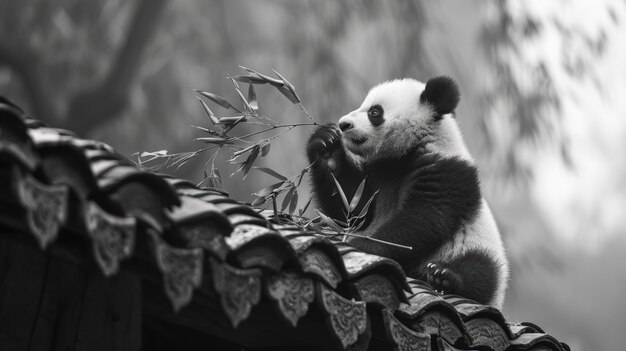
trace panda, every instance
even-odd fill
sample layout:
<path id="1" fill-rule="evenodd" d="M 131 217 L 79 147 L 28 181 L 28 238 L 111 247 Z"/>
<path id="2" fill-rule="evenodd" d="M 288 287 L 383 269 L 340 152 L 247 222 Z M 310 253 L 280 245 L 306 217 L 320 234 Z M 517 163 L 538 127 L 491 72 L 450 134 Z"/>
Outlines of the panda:
<path id="1" fill-rule="evenodd" d="M 428 281 L 438 292 L 455 294 L 501 309 L 509 273 L 508 264 L 501 238 L 490 209 L 481 194 L 477 167 L 463 140 L 454 112 L 460 99 L 459 89 L 455 81 L 447 77 L 435 77 L 425 83 L 407 78 L 385 82 L 372 88 L 367 95 L 360 107 L 339 119 L 338 123 L 318 127 L 307 142 L 306 153 L 312 165 L 310 170 L 313 193 L 321 212 L 333 218 L 345 220 L 341 199 L 336 193 L 334 176 L 350 200 L 362 181 L 367 176 L 362 197 L 367 199 L 377 192 L 365 218 L 365 223 L 356 234 L 412 247 L 407 249 L 353 236 L 347 239 L 349 243 L 362 251 L 394 259 L 402 265 L 408 276 Z"/>

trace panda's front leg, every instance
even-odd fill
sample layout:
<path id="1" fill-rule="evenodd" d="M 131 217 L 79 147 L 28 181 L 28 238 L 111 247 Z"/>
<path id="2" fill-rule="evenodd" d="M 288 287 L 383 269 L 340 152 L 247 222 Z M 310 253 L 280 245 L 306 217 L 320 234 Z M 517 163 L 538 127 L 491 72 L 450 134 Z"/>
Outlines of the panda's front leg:
<path id="1" fill-rule="evenodd" d="M 433 287 L 433 289 L 441 293 L 451 293 L 461 291 L 462 277 L 451 269 L 446 264 L 429 262 L 424 268 L 425 274 L 421 277 L 424 279 Z"/>
<path id="2" fill-rule="evenodd" d="M 499 280 L 499 269 L 497 263 L 489 253 L 479 250 L 470 250 L 462 255 L 445 262 L 430 262 L 425 265 L 418 276 L 423 279 L 428 281 L 433 287 L 437 291 L 448 294 L 456 294 L 473 300 L 483 304 L 491 304 L 494 300 Z"/>
<path id="3" fill-rule="evenodd" d="M 310 162 L 311 163 L 318 167 L 323 167 L 326 172 L 331 171 L 336 171 L 338 166 L 337 160 L 341 151 L 341 132 L 335 124 L 329 124 L 318 127 L 315 132 L 311 135 L 307 144 L 307 156 Z"/>
<path id="4" fill-rule="evenodd" d="M 312 164 L 310 172 L 312 183 L 313 191 L 318 205 L 324 214 L 334 218 L 343 220 L 342 203 L 339 196 L 333 196 L 336 191 L 336 187 L 333 176 L 337 179 L 345 193 L 351 198 L 363 177 L 362 173 L 352 163 L 347 160 L 342 144 L 341 136 L 341 132 L 336 124 L 330 124 L 318 127 L 309 139 L 306 150 L 309 161 Z"/>

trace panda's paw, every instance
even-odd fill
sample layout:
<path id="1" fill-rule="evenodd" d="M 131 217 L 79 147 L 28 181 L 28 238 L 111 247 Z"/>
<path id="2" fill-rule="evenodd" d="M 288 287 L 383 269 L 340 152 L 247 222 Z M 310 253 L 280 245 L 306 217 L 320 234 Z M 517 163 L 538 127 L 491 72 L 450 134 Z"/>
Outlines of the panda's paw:
<path id="1" fill-rule="evenodd" d="M 320 157 L 327 159 L 331 157 L 332 153 L 340 146 L 341 132 L 337 125 L 333 124 L 329 124 L 324 126 L 320 126 L 310 138 L 307 147 L 307 153 L 311 161 L 313 161 Z"/>
<path id="2" fill-rule="evenodd" d="M 436 291 L 443 294 L 451 293 L 455 292 L 457 288 L 461 282 L 461 277 L 443 264 L 439 263 L 428 263 L 426 266 L 426 278 L 428 282 L 433 288 Z"/>

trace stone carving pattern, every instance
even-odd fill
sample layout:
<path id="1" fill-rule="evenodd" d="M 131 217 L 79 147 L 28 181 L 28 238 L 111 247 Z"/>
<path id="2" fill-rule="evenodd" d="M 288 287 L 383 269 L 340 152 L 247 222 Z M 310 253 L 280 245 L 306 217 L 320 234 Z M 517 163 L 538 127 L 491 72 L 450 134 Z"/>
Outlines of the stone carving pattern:
<path id="1" fill-rule="evenodd" d="M 165 291 L 173 306 L 175 311 L 179 310 L 190 302 L 193 294 L 193 289 L 200 286 L 202 279 L 204 254 L 201 248 L 186 249 L 171 247 L 160 238 L 156 232 L 149 230 L 155 243 L 157 263 L 163 275 L 163 279 Z"/>
<path id="2" fill-rule="evenodd" d="M 402 351 L 425 350 L 431 350 L 430 336 L 426 334 L 422 334 L 409 329 L 403 325 L 387 310 L 383 312 L 384 314 L 384 319 L 391 337 L 397 346 L 396 350 Z"/>
<path id="3" fill-rule="evenodd" d="M 509 341 L 503 329 L 496 323 L 488 319 L 478 318 L 479 319 L 472 320 L 466 323 L 467 329 L 472 341 L 473 345 L 486 345 L 497 351 L 506 349 L 509 345 Z"/>
<path id="4" fill-rule="evenodd" d="M 429 334 L 437 334 L 451 344 L 455 344 L 460 339 L 466 337 L 454 322 L 446 315 L 438 311 L 427 311 L 422 317 L 418 318 L 414 326 L 423 329 L 421 330 L 417 330 Z"/>
<path id="5" fill-rule="evenodd" d="M 191 245 L 203 248 L 213 254 L 221 260 L 225 259 L 229 249 L 223 236 L 219 234 L 206 231 L 204 227 L 199 226 L 195 226 L 185 230 L 185 233 Z"/>
<path id="6" fill-rule="evenodd" d="M 299 278 L 296 274 L 290 273 L 279 274 L 268 279 L 268 289 L 270 297 L 277 301 L 281 312 L 291 324 L 295 327 L 299 319 L 307 313 L 310 304 L 314 299 L 314 285 L 312 280 L 307 278 Z"/>
<path id="7" fill-rule="evenodd" d="M 332 288 L 336 288 L 341 279 L 341 276 L 337 268 L 332 263 L 331 259 L 327 255 L 320 251 L 316 250 L 309 250 L 300 256 L 300 261 L 304 271 L 314 274 L 324 279 Z"/>
<path id="8" fill-rule="evenodd" d="M 91 202 L 86 205 L 85 216 L 85 222 L 88 234 L 92 240 L 92 248 L 97 263 L 106 277 L 118 272 L 121 261 L 131 256 L 133 252 L 135 241 L 135 237 L 136 219 L 129 217 L 117 217 L 105 212 L 96 204 Z"/>
<path id="9" fill-rule="evenodd" d="M 237 327 L 243 320 L 247 319 L 250 314 L 252 307 L 256 305 L 260 300 L 261 292 L 261 272 L 257 269 L 238 269 L 225 264 L 221 264 L 211 258 L 211 264 L 215 288 L 219 294 L 222 307 L 234 327 Z"/>
<path id="10" fill-rule="evenodd" d="M 325 310 L 329 315 L 332 330 L 339 340 L 344 349 L 358 341 L 359 335 L 365 332 L 367 325 L 367 321 L 366 306 L 365 302 L 361 301 L 348 300 L 342 297 L 322 284 L 318 284 L 320 291 L 321 299 Z"/>
<path id="11" fill-rule="evenodd" d="M 399 299 L 396 295 L 396 291 L 387 279 L 377 274 L 371 274 L 360 279 L 355 283 L 363 299 L 368 302 L 377 302 L 383 304 L 386 308 L 394 309 L 398 306 Z"/>
<path id="12" fill-rule="evenodd" d="M 61 225 L 65 223 L 67 217 L 68 187 L 60 185 L 45 185 L 40 183 L 31 176 L 26 174 L 22 176 L 16 171 L 13 178 L 17 180 L 18 196 L 27 213 L 27 222 L 30 230 L 39 243 L 41 248 L 44 249 L 52 242 L 56 239 Z"/>

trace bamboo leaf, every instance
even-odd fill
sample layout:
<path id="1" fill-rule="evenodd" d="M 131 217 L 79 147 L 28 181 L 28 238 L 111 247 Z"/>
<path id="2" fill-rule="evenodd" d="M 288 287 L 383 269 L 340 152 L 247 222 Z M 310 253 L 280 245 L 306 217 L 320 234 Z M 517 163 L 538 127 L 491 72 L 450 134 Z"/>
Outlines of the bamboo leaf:
<path id="1" fill-rule="evenodd" d="M 309 170 L 308 168 L 304 168 L 301 172 L 300 174 L 297 182 L 297 186 L 299 186 L 301 184 L 303 177 L 308 171 Z"/>
<path id="2" fill-rule="evenodd" d="M 360 201 L 363 193 L 365 184 L 367 177 L 365 177 L 357 189 L 351 200 L 349 208 L 349 212 L 352 212 L 356 208 Z"/>
<path id="3" fill-rule="evenodd" d="M 246 117 L 245 115 L 240 115 L 242 116 L 221 117 L 219 119 L 219 123 L 226 124 L 236 124 L 242 121 L 245 121 Z"/>
<path id="4" fill-rule="evenodd" d="M 370 198 L 363 208 L 362 209 L 357 217 L 358 218 L 360 219 L 364 217 L 367 213 L 372 202 L 379 191 L 378 189 Z"/>
<path id="5" fill-rule="evenodd" d="M 265 197 L 256 197 L 251 204 L 254 207 L 258 206 L 266 202 L 267 200 L 267 198 Z"/>
<path id="6" fill-rule="evenodd" d="M 237 164 L 239 165 L 235 172 L 234 171 L 231 175 L 231 177 L 235 175 L 241 171 L 244 167 L 246 164 L 245 160 L 244 162 L 241 162 Z"/>
<path id="7" fill-rule="evenodd" d="M 324 223 L 334 230 L 338 233 L 341 233 L 343 230 L 333 219 L 320 212 L 318 209 L 317 212 Z"/>
<path id="8" fill-rule="evenodd" d="M 213 174 L 215 174 L 215 175 L 220 182 L 220 184 L 222 179 L 219 169 L 213 169 Z"/>
<path id="9" fill-rule="evenodd" d="M 276 86 L 277 90 L 291 102 L 295 104 L 300 102 L 299 98 L 288 88 L 283 85 L 284 86 Z"/>
<path id="10" fill-rule="evenodd" d="M 305 228 L 308 227 L 312 228 L 316 233 L 323 233 L 323 228 L 316 224 L 311 222 L 310 224 L 309 222 L 308 226 L 305 226 Z"/>
<path id="11" fill-rule="evenodd" d="M 208 179 L 208 185 L 211 187 L 220 189 L 222 188 L 222 184 L 221 181 L 217 175 L 213 173 Z"/>
<path id="12" fill-rule="evenodd" d="M 279 73 L 276 70 L 272 69 L 272 70 L 277 76 L 281 78 L 287 91 L 283 92 L 280 88 L 282 94 L 285 95 L 293 104 L 301 102 L 300 98 L 298 97 L 294 86 L 288 81 Z"/>
<path id="13" fill-rule="evenodd" d="M 285 195 L 281 205 L 281 212 L 284 212 L 289 204 L 293 196 L 295 188 L 293 186 Z"/>
<path id="14" fill-rule="evenodd" d="M 285 181 L 283 185 L 274 191 L 274 193 L 279 194 L 285 191 L 289 190 L 294 186 L 293 182 L 289 181 Z"/>
<path id="15" fill-rule="evenodd" d="M 290 204 L 289 210 L 289 214 L 292 215 L 295 211 L 298 201 L 298 195 L 297 188 L 294 187 L 293 190 L 294 191 L 293 194 Z"/>
<path id="16" fill-rule="evenodd" d="M 274 86 L 281 86 L 285 84 L 281 81 L 266 75 L 260 73 L 252 69 L 242 66 L 239 67 L 247 71 L 253 76 L 255 76 Z"/>
<path id="17" fill-rule="evenodd" d="M 167 155 L 167 150 L 158 150 L 160 151 L 146 152 L 141 152 L 139 156 L 141 157 L 154 156 L 162 156 Z"/>
<path id="18" fill-rule="evenodd" d="M 260 147 L 256 144 L 254 148 L 253 148 L 251 153 L 246 160 L 245 163 L 243 170 L 243 179 L 245 180 L 249 171 L 251 168 L 254 162 L 257 158 L 259 154 L 260 150 Z"/>
<path id="19" fill-rule="evenodd" d="M 266 144 L 265 142 L 261 148 L 261 156 L 263 157 L 270 153 L 269 152 L 271 147 L 271 145 L 268 141 Z"/>
<path id="20" fill-rule="evenodd" d="M 206 103 L 198 97 L 198 99 L 202 105 L 205 112 L 208 116 L 212 122 L 212 123 L 216 125 L 220 123 L 218 119 L 215 115 L 210 109 Z"/>
<path id="21" fill-rule="evenodd" d="M 343 228 L 347 227 L 347 223 L 343 221 L 333 218 L 333 221 Z"/>
<path id="22" fill-rule="evenodd" d="M 312 197 L 309 197 L 308 201 L 307 202 L 304 207 L 303 206 L 302 213 L 303 213 L 307 210 L 309 206 L 312 201 Z"/>
<path id="23" fill-rule="evenodd" d="M 253 149 L 253 148 L 258 145 L 257 144 L 251 145 L 245 148 L 240 150 L 233 153 L 234 158 L 233 159 L 244 153 Z"/>
<path id="24" fill-rule="evenodd" d="M 207 128 L 199 126 L 196 126 L 192 125 L 191 127 L 199 130 L 205 133 L 216 136 L 222 136 L 222 134 L 220 133 Z"/>
<path id="25" fill-rule="evenodd" d="M 247 100 L 239 88 L 237 88 L 235 89 L 246 111 L 250 111 L 254 112 L 255 111 L 249 104 Z M 250 86 L 252 86 L 251 84 Z"/>
<path id="26" fill-rule="evenodd" d="M 259 107 L 258 108 L 258 103 L 256 93 L 254 87 L 255 86 L 251 83 L 249 84 L 248 95 L 248 105 L 255 111 L 257 111 Z"/>
<path id="27" fill-rule="evenodd" d="M 267 84 L 267 81 L 261 78 L 255 76 L 249 75 L 236 75 L 238 76 L 229 77 L 232 79 L 239 82 L 253 84 Z"/>
<path id="28" fill-rule="evenodd" d="M 265 167 L 252 167 L 255 169 L 272 176 L 278 179 L 286 181 L 287 179 L 288 178 L 275 171 L 269 168 Z"/>
<path id="29" fill-rule="evenodd" d="M 357 225 L 350 231 L 355 232 L 356 232 L 360 230 L 363 225 L 364 225 L 366 221 L 364 220 L 360 220 L 362 221 L 359 221 Z"/>
<path id="30" fill-rule="evenodd" d="M 216 103 L 226 109 L 233 111 L 237 113 L 241 113 L 241 111 L 235 107 L 225 99 L 222 97 L 218 95 L 211 93 L 198 90 L 194 90 L 198 93 Z"/>
<path id="31" fill-rule="evenodd" d="M 336 186 L 336 188 L 338 192 L 339 193 L 343 203 L 346 210 L 349 210 L 350 206 L 350 205 L 344 192 L 341 186 L 337 180 L 334 175 L 331 174 Z"/>
<path id="32" fill-rule="evenodd" d="M 232 144 L 232 140 L 222 138 L 218 137 L 201 137 L 193 139 L 197 141 L 202 141 L 206 143 L 219 145 Z"/>
<path id="33" fill-rule="evenodd" d="M 269 186 L 261 189 L 255 193 L 252 194 L 255 196 L 262 197 L 266 197 L 270 195 L 273 191 L 281 186 L 284 182 L 281 181 L 281 182 L 276 183 Z"/>

